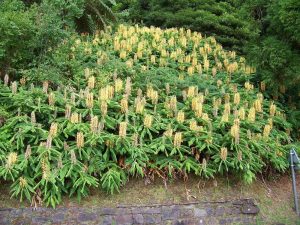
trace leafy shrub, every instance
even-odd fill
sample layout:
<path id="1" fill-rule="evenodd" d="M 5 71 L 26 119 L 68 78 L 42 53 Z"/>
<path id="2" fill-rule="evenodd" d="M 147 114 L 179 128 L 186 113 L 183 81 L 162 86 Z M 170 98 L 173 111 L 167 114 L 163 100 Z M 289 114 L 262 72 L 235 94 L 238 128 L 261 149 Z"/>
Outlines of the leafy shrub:
<path id="1" fill-rule="evenodd" d="M 50 69 L 53 75 L 52 80 L 57 82 L 61 76 L 59 71 L 52 68 L 51 52 L 54 51 L 59 44 L 73 35 L 76 35 L 75 31 L 82 32 L 94 32 L 98 29 L 102 29 L 113 21 L 117 20 L 111 9 L 106 5 L 106 1 L 94 0 L 54 0 L 30 1 L 12 0 L 5 0 L 0 2 L 0 11 L 1 15 L 0 22 L 0 65 L 2 77 L 7 73 L 13 74 L 15 78 L 20 78 L 23 73 L 29 75 L 33 73 L 36 75 L 40 73 L 42 77 L 33 77 L 37 80 L 42 80 L 44 71 Z"/>
<path id="2" fill-rule="evenodd" d="M 34 50 L 33 41 L 36 27 L 33 22 L 34 16 L 34 11 L 29 11 L 25 10 L 25 6 L 19 1 L 14 0 L 12 1 L 2 1 L 0 4 L 0 11 L 1 15 L 0 20 L 0 68 L 5 71 L 6 69 L 14 66 L 17 64 L 21 64 L 28 63 L 34 55 L 33 48 Z"/>
<path id="3" fill-rule="evenodd" d="M 265 98 L 251 82 L 252 76 L 255 69 L 247 65 L 244 58 L 236 56 L 235 52 L 224 51 L 214 38 L 204 38 L 198 33 L 182 29 L 163 29 L 120 25 L 115 32 L 109 29 L 94 36 L 83 36 L 79 38 L 73 38 L 63 44 L 54 53 L 52 57 L 62 59 L 58 66 L 75 72 L 67 86 L 56 86 L 46 80 L 42 84 L 33 85 L 24 78 L 8 85 L 8 76 L 0 86 L 0 100 L 12 115 L 0 129 L 0 178 L 12 181 L 12 195 L 34 200 L 40 197 L 47 204 L 54 206 L 60 203 L 62 194 L 76 195 L 79 199 L 87 195 L 90 187 L 100 187 L 110 193 L 118 192 L 130 176 L 141 176 L 151 180 L 155 175 L 164 179 L 180 177 L 185 177 L 192 173 L 207 179 L 218 174 L 235 174 L 248 183 L 252 182 L 256 174 L 268 170 L 285 171 L 288 167 L 286 154 L 291 139 L 289 135 L 290 125 L 284 118 L 284 112 L 278 104 Z M 262 83 L 259 90 L 263 91 L 267 88 Z"/>

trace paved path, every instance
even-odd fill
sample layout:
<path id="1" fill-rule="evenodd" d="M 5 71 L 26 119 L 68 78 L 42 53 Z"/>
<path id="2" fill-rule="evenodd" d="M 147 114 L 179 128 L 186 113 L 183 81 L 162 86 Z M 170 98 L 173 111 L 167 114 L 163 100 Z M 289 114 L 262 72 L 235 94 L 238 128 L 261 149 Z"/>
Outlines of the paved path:
<path id="1" fill-rule="evenodd" d="M 46 224 L 69 225 L 79 225 L 84 224 L 91 225 L 95 224 L 99 225 L 114 224 L 127 225 L 136 224 L 191 225 L 195 224 L 199 225 L 206 224 L 216 225 L 220 224 L 256 224 L 256 217 L 259 212 L 258 207 L 254 204 L 252 200 L 241 200 L 221 202 L 203 202 L 174 205 L 128 206 L 128 205 L 115 208 L 75 208 L 77 207 L 52 209 L 50 208 L 39 208 L 35 210 L 30 208 L 16 209 L 8 209 L 0 208 L 0 225 L 8 225 L 12 224 L 17 225 L 41 225 Z"/>

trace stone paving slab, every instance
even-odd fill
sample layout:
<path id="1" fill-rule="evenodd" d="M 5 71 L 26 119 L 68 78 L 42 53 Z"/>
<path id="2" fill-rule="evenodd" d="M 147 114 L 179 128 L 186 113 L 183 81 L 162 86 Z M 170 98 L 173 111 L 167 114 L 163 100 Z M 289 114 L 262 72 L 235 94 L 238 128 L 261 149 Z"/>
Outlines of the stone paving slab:
<path id="1" fill-rule="evenodd" d="M 0 208 L 0 225 L 42 225 L 46 224 L 63 225 L 113 225 L 146 225 L 150 224 L 173 225 L 213 225 L 242 224 L 247 225 L 252 224 L 256 224 L 256 217 L 259 212 L 259 208 L 254 203 L 252 199 L 242 199 L 242 200 L 218 202 L 199 202 L 171 205 L 141 205 L 137 206 L 125 205 L 121 205 L 115 208 L 81 207 L 59 208 L 55 209 L 49 208 L 39 208 L 35 209 L 29 208 L 23 208 L 19 209 L 11 208 Z"/>

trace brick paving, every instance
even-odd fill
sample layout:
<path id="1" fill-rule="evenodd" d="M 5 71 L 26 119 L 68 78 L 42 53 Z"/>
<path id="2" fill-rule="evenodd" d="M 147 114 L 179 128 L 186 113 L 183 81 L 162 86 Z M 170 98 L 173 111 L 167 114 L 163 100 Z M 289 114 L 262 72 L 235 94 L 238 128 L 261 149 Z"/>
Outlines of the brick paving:
<path id="1" fill-rule="evenodd" d="M 256 224 L 256 218 L 259 212 L 258 208 L 251 199 L 245 199 L 243 200 L 216 202 L 199 202 L 183 204 L 169 205 L 138 205 L 140 206 L 121 205 L 115 208 L 85 207 L 81 207 L 59 208 L 55 209 L 49 208 L 39 208 L 35 210 L 28 208 L 17 209 L 11 208 L 0 208 L 0 225 L 42 225 L 46 224 L 63 225 L 113 225 L 130 225 L 134 224 L 138 225 L 142 224 L 146 225 L 150 224 L 173 225 L 202 225 L 206 224 L 213 225 L 238 224 Z"/>

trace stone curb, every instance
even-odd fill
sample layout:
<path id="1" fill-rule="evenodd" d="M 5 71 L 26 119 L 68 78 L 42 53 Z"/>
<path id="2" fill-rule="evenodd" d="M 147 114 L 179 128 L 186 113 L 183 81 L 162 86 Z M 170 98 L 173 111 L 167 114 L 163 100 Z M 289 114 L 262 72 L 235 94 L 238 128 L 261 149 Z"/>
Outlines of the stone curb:
<path id="1" fill-rule="evenodd" d="M 195 225 L 210 224 L 208 225 L 241 224 L 255 224 L 259 209 L 251 199 L 241 199 L 232 201 L 206 202 L 196 202 L 177 204 L 131 205 L 120 205 L 116 208 L 84 207 L 73 207 L 67 208 L 61 207 L 56 209 L 48 208 L 39 208 L 35 209 L 29 208 L 0 208 L 0 225 L 26 225 L 30 224 L 35 225 L 51 224 L 60 225 L 76 224 L 109 225 L 113 224 L 118 225 L 129 225 L 134 224 L 138 225 L 145 224 Z"/>

